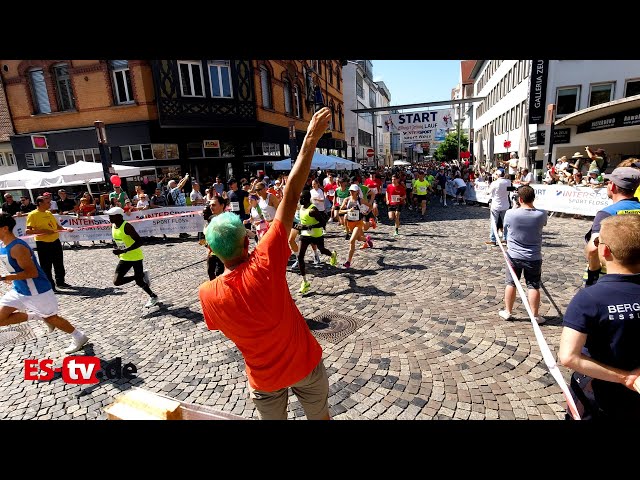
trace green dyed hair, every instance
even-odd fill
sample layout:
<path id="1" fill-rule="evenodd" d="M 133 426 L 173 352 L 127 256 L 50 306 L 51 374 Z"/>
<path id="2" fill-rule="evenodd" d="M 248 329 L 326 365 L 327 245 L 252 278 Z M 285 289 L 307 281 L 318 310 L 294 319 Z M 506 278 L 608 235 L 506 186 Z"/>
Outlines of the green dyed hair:
<path id="1" fill-rule="evenodd" d="M 244 248 L 244 238 L 246 237 L 247 231 L 242 221 L 239 216 L 231 212 L 225 212 L 213 218 L 207 227 L 205 233 L 206 240 L 213 253 L 222 260 L 230 260 L 240 255 Z"/>

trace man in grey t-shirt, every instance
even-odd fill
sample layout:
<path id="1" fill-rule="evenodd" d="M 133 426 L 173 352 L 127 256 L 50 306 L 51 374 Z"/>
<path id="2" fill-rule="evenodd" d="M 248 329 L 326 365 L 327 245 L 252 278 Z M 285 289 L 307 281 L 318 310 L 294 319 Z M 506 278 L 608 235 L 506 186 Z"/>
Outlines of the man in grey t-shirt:
<path id="1" fill-rule="evenodd" d="M 541 251 L 542 239 L 542 231 L 547 222 L 547 211 L 536 209 L 533 204 L 535 197 L 535 192 L 531 186 L 520 186 L 517 191 L 520 208 L 507 211 L 504 218 L 504 230 L 507 234 L 507 256 L 519 281 L 523 270 L 528 292 L 528 300 L 533 314 L 538 324 L 544 323 L 545 319 L 539 316 L 540 294 L 542 255 Z M 507 268 L 505 281 L 506 285 L 504 297 L 505 309 L 499 311 L 499 316 L 507 321 L 512 318 L 511 314 L 515 299 L 516 291 L 515 282 Z"/>

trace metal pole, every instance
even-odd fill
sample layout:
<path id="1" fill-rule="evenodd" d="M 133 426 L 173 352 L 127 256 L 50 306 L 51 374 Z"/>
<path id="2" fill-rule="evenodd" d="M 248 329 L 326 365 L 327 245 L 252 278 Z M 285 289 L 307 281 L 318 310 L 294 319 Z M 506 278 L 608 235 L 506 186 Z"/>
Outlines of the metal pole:
<path id="1" fill-rule="evenodd" d="M 458 153 L 457 157 L 458 163 L 460 160 L 460 154 L 461 128 L 461 121 L 462 107 L 461 109 L 462 104 L 459 104 L 458 123 L 457 121 L 458 127 Z"/>

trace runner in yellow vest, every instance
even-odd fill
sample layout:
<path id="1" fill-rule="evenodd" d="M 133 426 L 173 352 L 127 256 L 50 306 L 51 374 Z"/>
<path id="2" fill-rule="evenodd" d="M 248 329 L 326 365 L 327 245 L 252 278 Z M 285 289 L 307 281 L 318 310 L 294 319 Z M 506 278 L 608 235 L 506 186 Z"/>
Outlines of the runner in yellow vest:
<path id="1" fill-rule="evenodd" d="M 425 179 L 425 175 L 423 171 L 418 171 L 418 179 L 413 181 L 413 188 L 414 196 L 417 200 L 416 208 L 418 203 L 421 205 L 421 220 L 424 220 L 427 208 L 427 193 L 431 190 L 431 186 L 430 182 Z"/>
<path id="2" fill-rule="evenodd" d="M 149 295 L 149 299 L 143 307 L 152 307 L 158 303 L 157 295 L 150 289 L 150 280 L 148 272 L 143 270 L 143 253 L 141 249 L 142 239 L 131 224 L 125 221 L 123 217 L 124 211 L 121 207 L 113 207 L 105 212 L 109 217 L 109 219 L 112 224 L 112 236 L 116 246 L 112 253 L 119 256 L 120 260 L 116 268 L 115 276 L 113 281 L 114 285 L 119 286 L 133 281 Z M 125 276 L 133 266 L 134 272 L 133 276 L 125 277 Z"/>
<path id="3" fill-rule="evenodd" d="M 303 190 L 300 196 L 300 222 L 296 228 L 300 231 L 300 246 L 298 254 L 298 262 L 301 274 L 303 278 L 299 292 L 306 295 L 310 288 L 310 282 L 307 281 L 305 267 L 304 256 L 309 245 L 314 244 L 321 253 L 330 257 L 330 264 L 334 267 L 337 263 L 337 252 L 328 250 L 324 245 L 324 233 L 323 228 L 326 224 L 326 216 L 311 204 L 311 195 L 309 190 Z"/>

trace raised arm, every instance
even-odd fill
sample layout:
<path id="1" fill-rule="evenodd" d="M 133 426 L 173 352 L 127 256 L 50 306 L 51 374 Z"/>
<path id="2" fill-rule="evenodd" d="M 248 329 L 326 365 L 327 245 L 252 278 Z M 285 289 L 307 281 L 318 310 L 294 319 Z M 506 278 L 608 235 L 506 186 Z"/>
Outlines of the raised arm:
<path id="1" fill-rule="evenodd" d="M 324 107 L 317 112 L 313 116 L 308 127 L 300 152 L 294 165 L 288 177 L 287 186 L 285 190 L 283 198 L 278 207 L 275 215 L 275 219 L 279 220 L 284 226 L 288 234 L 290 232 L 293 219 L 302 189 L 308 177 L 313 156 L 317 143 L 324 133 L 329 123 L 331 116 L 331 111 L 328 107 Z"/>

